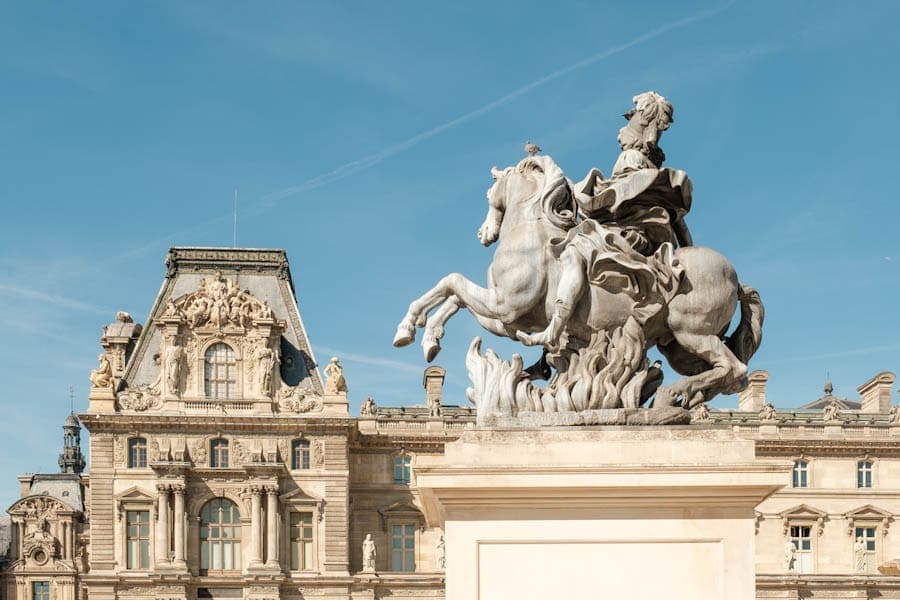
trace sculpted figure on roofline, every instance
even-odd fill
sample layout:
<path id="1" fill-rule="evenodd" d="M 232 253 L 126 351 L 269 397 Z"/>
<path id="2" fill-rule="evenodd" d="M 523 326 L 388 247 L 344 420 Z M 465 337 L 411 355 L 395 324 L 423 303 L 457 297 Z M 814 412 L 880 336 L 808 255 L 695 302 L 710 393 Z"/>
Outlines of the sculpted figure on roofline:
<path id="1" fill-rule="evenodd" d="M 758 292 L 740 282 L 731 262 L 713 249 L 695 245 L 686 221 L 692 202 L 692 183 L 684 171 L 662 166 L 666 158 L 658 142 L 674 121 L 674 108 L 662 95 L 651 91 L 636 96 L 617 137 L 621 151 L 609 177 L 594 168 L 578 183 L 567 178 L 560 167 L 535 144 L 528 143 L 528 156 L 514 166 L 491 170 L 495 181 L 487 193 L 488 211 L 477 237 L 484 246 L 497 245 L 485 288 L 456 273 L 442 277 L 434 287 L 413 302 L 396 329 L 395 346 L 410 344 L 421 327 L 424 356 L 430 362 L 438 353 L 446 322 L 461 308 L 466 308 L 488 332 L 542 348 L 541 360 L 526 369 L 519 353 L 504 361 L 491 350 L 483 354 L 476 336 L 465 359 L 472 385 L 468 391 L 482 424 L 504 417 L 534 417 L 538 413 L 566 413 L 566 423 L 618 422 L 639 423 L 690 422 L 689 410 L 722 393 L 735 393 L 746 387 L 747 364 L 760 345 L 764 311 Z M 655 346 L 681 378 L 660 387 L 659 370 L 651 367 L 646 353 Z M 726 332 L 737 309 L 741 320 L 730 336 Z M 542 385 L 535 380 L 550 372 L 549 382 Z M 614 414 L 597 409 L 628 409 Z"/>

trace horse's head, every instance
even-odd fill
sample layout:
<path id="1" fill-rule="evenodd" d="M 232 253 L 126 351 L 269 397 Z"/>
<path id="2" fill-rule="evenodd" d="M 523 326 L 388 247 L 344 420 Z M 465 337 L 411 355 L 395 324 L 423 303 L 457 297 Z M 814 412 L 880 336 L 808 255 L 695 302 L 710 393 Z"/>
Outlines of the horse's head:
<path id="1" fill-rule="evenodd" d="M 487 247 L 499 238 L 500 230 L 505 214 L 513 212 L 519 217 L 541 219 L 546 219 L 551 225 L 563 229 L 568 229 L 575 225 L 575 211 L 574 196 L 568 181 L 560 167 L 548 155 L 526 157 L 514 167 L 508 167 L 502 170 L 492 167 L 491 172 L 494 182 L 487 192 L 489 208 L 486 218 L 478 232 L 479 241 Z"/>

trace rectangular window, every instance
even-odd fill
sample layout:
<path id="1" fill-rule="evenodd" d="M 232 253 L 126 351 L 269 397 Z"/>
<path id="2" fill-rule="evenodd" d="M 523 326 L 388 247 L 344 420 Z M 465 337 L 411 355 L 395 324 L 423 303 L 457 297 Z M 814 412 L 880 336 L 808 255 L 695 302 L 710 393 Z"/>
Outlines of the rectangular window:
<path id="1" fill-rule="evenodd" d="M 410 464 L 411 462 L 410 456 L 396 456 L 394 460 L 394 484 L 409 484 L 411 480 Z"/>
<path id="2" fill-rule="evenodd" d="M 808 483 L 808 462 L 803 460 L 796 460 L 794 464 L 792 476 L 792 486 L 795 488 L 806 488 Z"/>
<path id="3" fill-rule="evenodd" d="M 857 488 L 872 488 L 872 479 L 873 463 L 870 461 L 859 461 L 857 464 Z"/>
<path id="4" fill-rule="evenodd" d="M 223 440 L 213 440 L 210 445 L 210 466 L 214 468 L 228 468 L 229 464 L 229 459 L 228 440 Z"/>
<path id="5" fill-rule="evenodd" d="M 297 470 L 310 468 L 310 445 L 308 440 L 296 440 L 293 442 L 292 463 L 292 469 Z"/>
<path id="6" fill-rule="evenodd" d="M 292 512 L 290 516 L 291 571 L 313 570 L 313 537 L 312 512 Z"/>
<path id="7" fill-rule="evenodd" d="M 856 567 L 857 571 L 874 574 L 877 573 L 876 564 L 876 527 L 855 527 L 856 534 L 854 539 L 858 541 L 861 537 L 865 550 L 864 556 L 855 558 L 857 562 Z M 861 557 L 862 559 L 862 569 L 859 568 L 859 563 Z"/>
<path id="8" fill-rule="evenodd" d="M 799 573 L 811 573 L 813 564 L 812 557 L 812 551 L 811 526 L 790 526 L 790 539 L 796 549 L 796 558 L 794 566 L 794 570 Z"/>
<path id="9" fill-rule="evenodd" d="M 126 549 L 127 569 L 150 569 L 149 559 L 150 553 L 150 537 L 149 511 L 143 510 L 139 511 L 126 511 Z"/>
<path id="10" fill-rule="evenodd" d="M 392 565 L 392 570 L 399 572 L 415 572 L 415 533 L 416 525 L 406 524 L 403 525 L 393 525 L 391 531 Z"/>
<path id="11" fill-rule="evenodd" d="M 147 465 L 147 444 L 145 438 L 131 438 L 128 442 L 129 447 L 128 462 L 130 468 L 145 468 Z"/>
<path id="12" fill-rule="evenodd" d="M 50 583 L 47 581 L 36 581 L 32 583 L 32 596 L 33 600 L 50 600 Z"/>

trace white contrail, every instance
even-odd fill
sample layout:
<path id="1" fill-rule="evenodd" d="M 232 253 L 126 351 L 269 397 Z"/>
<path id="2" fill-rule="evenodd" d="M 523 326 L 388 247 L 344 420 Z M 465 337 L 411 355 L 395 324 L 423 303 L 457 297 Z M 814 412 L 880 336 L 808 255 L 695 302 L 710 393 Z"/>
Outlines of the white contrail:
<path id="1" fill-rule="evenodd" d="M 283 199 L 339 181 L 379 164 L 385 160 L 440 134 L 490 112 L 556 79 L 610 57 L 669 32 L 709 18 L 723 12 L 738 0 L 730 0 L 722 4 L 684 18 L 662 25 L 629 41 L 600 52 L 552 72 L 476 109 L 413 136 L 366 157 L 352 161 L 301 183 L 267 194 L 246 208 L 258 210 L 268 208 Z M 129 252 L 119 254 L 108 262 L 117 262 L 123 257 L 142 253 L 181 234 L 230 218 L 231 212 L 220 216 L 174 234 L 153 240 Z"/>
<path id="2" fill-rule="evenodd" d="M 331 171 L 317 176 L 302 183 L 269 194 L 260 199 L 259 204 L 268 206 L 287 197 L 338 181 L 371 167 L 430 138 L 477 118 L 518 98 L 537 88 L 577 70 L 581 69 L 657 37 L 663 34 L 711 17 L 725 10 L 734 4 L 737 0 L 732 0 L 726 3 L 660 26 L 625 43 L 605 50 L 550 73 L 519 88 L 485 105 L 437 126 L 422 132 L 367 157 L 350 162 Z"/>
<path id="3" fill-rule="evenodd" d="M 0 296 L 12 296 L 45 303 L 55 305 L 63 308 L 110 315 L 114 314 L 114 310 L 88 303 L 79 300 L 64 296 L 46 293 L 41 291 L 13 284 L 0 282 Z"/>

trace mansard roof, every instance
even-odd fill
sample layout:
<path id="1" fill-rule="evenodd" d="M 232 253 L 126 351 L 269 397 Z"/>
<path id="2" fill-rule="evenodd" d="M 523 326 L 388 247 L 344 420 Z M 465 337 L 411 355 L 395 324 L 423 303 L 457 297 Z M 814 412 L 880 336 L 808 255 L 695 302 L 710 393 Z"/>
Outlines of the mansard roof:
<path id="1" fill-rule="evenodd" d="M 32 478 L 31 486 L 29 492 L 29 497 L 38 496 L 48 496 L 56 499 L 70 506 L 75 510 L 80 512 L 84 510 L 82 494 L 81 475 L 73 473 L 60 473 L 56 474 L 35 474 Z"/>
<path id="2" fill-rule="evenodd" d="M 281 372 L 282 378 L 288 386 L 304 388 L 322 395 L 323 388 L 312 349 L 303 324 L 295 295 L 295 288 L 285 250 L 275 249 L 191 247 L 172 247 L 167 256 L 165 278 L 126 367 L 121 387 L 152 386 L 160 380 L 161 329 L 152 325 L 165 314 L 168 305 L 197 292 L 201 287 L 201 280 L 208 282 L 220 276 L 233 283 L 242 291 L 246 290 L 253 299 L 265 304 L 277 319 L 285 322 L 281 352 L 282 359 Z"/>

